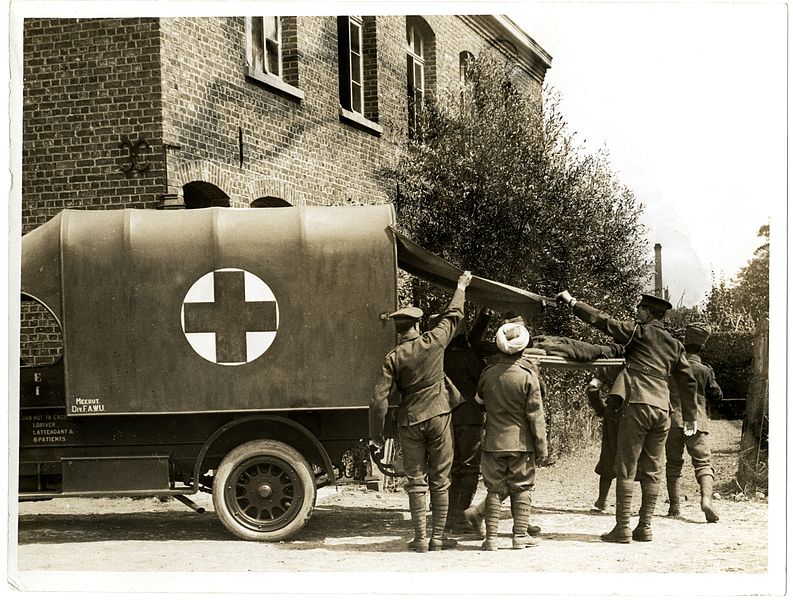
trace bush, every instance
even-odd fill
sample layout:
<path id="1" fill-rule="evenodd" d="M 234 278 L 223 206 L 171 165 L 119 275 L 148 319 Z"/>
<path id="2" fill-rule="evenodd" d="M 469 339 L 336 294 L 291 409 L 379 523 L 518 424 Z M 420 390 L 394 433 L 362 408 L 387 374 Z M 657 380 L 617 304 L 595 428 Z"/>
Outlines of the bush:
<path id="1" fill-rule="evenodd" d="M 714 370 L 717 381 L 722 389 L 725 398 L 746 398 L 752 373 L 753 344 L 754 334 L 750 332 L 716 332 L 709 338 L 706 346 L 701 354 L 703 361 L 711 366 Z"/>
<path id="2" fill-rule="evenodd" d="M 588 446 L 600 437 L 600 421 L 588 404 L 585 393 L 585 388 L 592 375 L 589 371 L 556 370 L 540 368 L 547 387 L 544 403 L 546 415 L 546 425 L 549 450 L 549 456 L 566 456 Z"/>

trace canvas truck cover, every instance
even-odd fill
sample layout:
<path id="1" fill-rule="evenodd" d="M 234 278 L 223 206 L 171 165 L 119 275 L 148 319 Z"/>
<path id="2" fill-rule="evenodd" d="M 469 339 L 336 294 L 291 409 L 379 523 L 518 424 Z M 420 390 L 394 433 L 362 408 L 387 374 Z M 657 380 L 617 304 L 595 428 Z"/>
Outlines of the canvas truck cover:
<path id="1" fill-rule="evenodd" d="M 22 238 L 22 292 L 43 302 L 62 325 L 67 414 L 74 415 L 168 413 L 259 410 L 366 408 L 385 356 L 395 344 L 394 326 L 380 316 L 397 309 L 396 264 L 442 288 L 453 288 L 461 271 L 394 232 L 394 213 L 390 205 L 346 207 L 216 208 L 180 211 L 136 210 L 67 210 Z M 529 316 L 550 299 L 475 277 L 466 295 L 470 301 L 499 310 L 509 307 Z"/>
<path id="2" fill-rule="evenodd" d="M 394 221 L 390 205 L 340 208 L 207 209 L 187 211 L 126 210 L 102 211 L 66 210 L 46 225 L 24 236 L 22 244 L 22 291 L 44 302 L 62 323 L 67 413 L 72 414 L 154 413 L 305 408 L 334 408 L 366 406 L 379 372 L 373 367 L 394 346 L 393 328 L 379 316 L 396 304 L 395 248 L 387 227 Z"/>

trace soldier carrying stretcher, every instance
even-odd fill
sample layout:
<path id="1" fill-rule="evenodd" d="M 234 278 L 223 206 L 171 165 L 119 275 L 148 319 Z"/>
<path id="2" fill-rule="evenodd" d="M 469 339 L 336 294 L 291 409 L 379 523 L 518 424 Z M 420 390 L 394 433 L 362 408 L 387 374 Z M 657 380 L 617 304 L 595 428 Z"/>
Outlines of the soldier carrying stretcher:
<path id="1" fill-rule="evenodd" d="M 557 300 L 569 305 L 578 318 L 602 331 L 625 347 L 625 366 L 618 375 L 610 393 L 621 397 L 625 400 L 619 431 L 615 464 L 617 483 L 616 523 L 614 528 L 600 537 L 606 542 L 652 541 L 651 521 L 660 490 L 663 469 L 662 458 L 665 442 L 670 426 L 670 406 L 669 377 L 673 378 L 678 390 L 684 423 L 684 434 L 689 437 L 697 431 L 695 402 L 697 383 L 683 346 L 664 328 L 662 320 L 667 310 L 673 307 L 668 301 L 645 293 L 637 307 L 636 321 L 620 321 L 597 309 L 575 299 L 565 290 L 557 295 Z M 639 479 L 642 493 L 639 523 L 634 530 L 630 530 L 630 517 L 634 478 Z"/>

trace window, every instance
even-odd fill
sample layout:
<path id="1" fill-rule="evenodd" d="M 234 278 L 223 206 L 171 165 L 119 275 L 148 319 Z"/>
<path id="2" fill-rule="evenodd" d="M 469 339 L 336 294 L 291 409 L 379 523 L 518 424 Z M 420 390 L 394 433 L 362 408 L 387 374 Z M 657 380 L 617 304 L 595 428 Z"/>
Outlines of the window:
<path id="1" fill-rule="evenodd" d="M 350 88 L 346 107 L 356 113 L 363 114 L 363 56 L 362 52 L 363 44 L 363 32 L 362 19 L 359 17 L 348 17 L 349 31 L 349 49 L 348 53 L 349 66 L 348 64 L 349 76 L 348 80 Z"/>
<path id="2" fill-rule="evenodd" d="M 252 42 L 248 46 L 248 61 L 249 67 L 254 73 L 267 74 L 280 78 L 282 70 L 281 35 L 281 17 L 273 16 L 266 17 L 250 17 L 249 34 Z"/>
<path id="3" fill-rule="evenodd" d="M 265 16 L 263 17 L 245 17 L 246 41 L 247 75 L 251 78 L 265 84 L 273 90 L 300 100 L 305 96 L 298 87 L 297 56 L 297 17 Z"/>
<path id="4" fill-rule="evenodd" d="M 434 56 L 434 35 L 425 21 L 419 17 L 407 17 L 406 22 L 407 76 L 408 126 L 409 136 L 414 136 L 417 123 L 417 117 L 426 98 L 433 74 Z"/>
<path id="5" fill-rule="evenodd" d="M 466 51 L 462 51 L 459 55 L 459 67 L 460 83 L 464 84 L 468 81 L 469 77 L 469 66 L 473 63 L 474 59 L 474 55 L 470 52 Z"/>
<path id="6" fill-rule="evenodd" d="M 265 208 L 288 207 L 293 206 L 289 202 L 281 198 L 273 196 L 264 196 L 253 201 L 250 206 L 253 208 Z"/>
<path id="7" fill-rule="evenodd" d="M 339 55 L 339 95 L 341 120 L 378 136 L 383 132 L 377 121 L 378 117 L 377 100 L 378 94 L 377 67 L 376 26 L 375 17 L 345 16 L 337 18 Z"/>
<path id="8" fill-rule="evenodd" d="M 225 192 L 216 186 L 210 183 L 202 181 L 187 182 L 183 187 L 183 193 L 185 208 L 190 209 L 213 207 L 213 206 L 230 207 L 230 198 Z"/>
<path id="9" fill-rule="evenodd" d="M 408 124 L 411 137 L 415 130 L 417 113 L 424 101 L 425 82 L 424 77 L 425 64 L 424 57 L 424 40 L 421 33 L 415 24 L 408 22 L 407 31 L 407 83 L 408 105 Z"/>

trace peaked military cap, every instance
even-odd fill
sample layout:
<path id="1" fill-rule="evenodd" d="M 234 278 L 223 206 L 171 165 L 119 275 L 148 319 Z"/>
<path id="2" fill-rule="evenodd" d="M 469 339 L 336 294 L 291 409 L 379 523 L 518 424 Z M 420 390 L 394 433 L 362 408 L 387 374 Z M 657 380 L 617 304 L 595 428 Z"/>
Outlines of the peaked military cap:
<path id="1" fill-rule="evenodd" d="M 643 294 L 640 303 L 639 301 L 639 306 L 645 306 L 659 310 L 666 311 L 672 309 L 672 304 L 666 300 L 662 298 L 653 295 L 647 294 Z"/>
<path id="2" fill-rule="evenodd" d="M 421 318 L 424 314 L 422 310 L 416 307 L 410 306 L 398 310 L 388 315 L 390 319 L 410 319 L 417 320 Z"/>
<path id="3" fill-rule="evenodd" d="M 710 336 L 712 329 L 708 323 L 693 323 L 686 326 L 686 334 L 685 339 L 686 343 L 704 345 L 707 340 Z"/>

